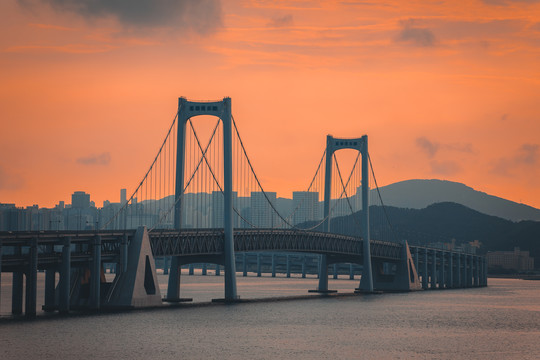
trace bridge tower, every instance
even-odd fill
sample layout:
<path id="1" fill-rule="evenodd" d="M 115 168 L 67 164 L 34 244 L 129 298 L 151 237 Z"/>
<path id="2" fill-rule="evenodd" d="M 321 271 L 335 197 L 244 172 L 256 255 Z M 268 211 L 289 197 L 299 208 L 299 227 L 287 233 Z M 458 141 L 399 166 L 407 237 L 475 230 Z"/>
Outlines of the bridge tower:
<path id="1" fill-rule="evenodd" d="M 217 117 L 221 120 L 223 128 L 223 134 L 224 194 L 224 256 L 223 261 L 225 269 L 225 300 L 237 300 L 235 257 L 234 249 L 233 226 L 232 176 L 232 123 L 231 100 L 228 96 L 221 101 L 213 102 L 196 102 L 190 101 L 180 96 L 178 104 L 177 156 L 176 171 L 175 198 L 174 228 L 178 230 L 182 229 L 182 220 L 184 180 L 185 146 L 186 125 L 188 120 L 193 117 L 203 115 L 208 115 Z M 169 277 L 167 301 L 180 301 L 180 262 L 178 257 L 173 257 L 171 263 L 171 271 Z"/>
<path id="2" fill-rule="evenodd" d="M 371 260 L 369 220 L 369 171 L 368 148 L 368 139 L 366 134 L 360 138 L 352 139 L 335 138 L 329 134 L 327 137 L 326 158 L 325 179 L 324 204 L 324 217 L 323 230 L 330 233 L 330 206 L 332 171 L 332 163 L 333 155 L 336 151 L 344 149 L 352 149 L 360 152 L 362 159 L 362 222 L 363 252 L 363 269 L 360 286 L 360 290 L 369 292 L 373 292 L 373 282 Z M 328 292 L 328 271 L 326 259 L 326 255 L 322 255 L 318 292 Z"/>

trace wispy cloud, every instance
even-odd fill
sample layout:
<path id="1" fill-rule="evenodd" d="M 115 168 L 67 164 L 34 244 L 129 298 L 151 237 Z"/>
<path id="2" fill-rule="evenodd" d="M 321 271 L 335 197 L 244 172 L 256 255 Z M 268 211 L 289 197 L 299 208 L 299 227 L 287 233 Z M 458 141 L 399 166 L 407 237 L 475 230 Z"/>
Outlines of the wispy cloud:
<path id="1" fill-rule="evenodd" d="M 104 153 L 95 155 L 95 154 L 89 155 L 91 156 L 81 157 L 76 159 L 76 162 L 83 165 L 103 165 L 105 166 L 110 164 L 111 158 L 109 151 Z"/>
<path id="2" fill-rule="evenodd" d="M 402 28 L 397 37 L 396 41 L 401 42 L 405 42 L 413 44 L 418 46 L 425 47 L 432 47 L 436 45 L 436 39 L 434 33 L 429 29 L 416 26 L 414 19 L 400 21 Z"/>
<path id="3" fill-rule="evenodd" d="M 512 157 L 506 157 L 498 159 L 493 165 L 490 172 L 497 175 L 504 176 L 512 176 L 520 167 L 525 166 L 528 168 L 534 167 L 539 164 L 540 156 L 539 157 L 540 149 L 540 145 L 536 144 L 528 144 L 528 143 L 521 146 Z"/>
<path id="4" fill-rule="evenodd" d="M 430 140 L 425 137 L 420 137 L 416 139 L 416 145 L 425 153 L 430 157 L 434 157 L 438 150 L 439 150 L 440 146 L 438 143 L 430 141 Z"/>
<path id="5" fill-rule="evenodd" d="M 45 3 L 57 10 L 75 13 L 85 18 L 91 19 L 112 17 L 117 19 L 123 26 L 131 29 L 144 28 L 163 28 L 186 29 L 192 30 L 200 34 L 208 34 L 216 31 L 223 26 L 222 19 L 222 10 L 220 0 L 201 0 L 195 1 L 185 0 L 66 0 L 18 0 L 19 3 L 27 8 L 31 8 L 39 3 Z"/>
<path id="6" fill-rule="evenodd" d="M 294 23 L 293 16 L 290 14 L 286 15 L 285 15 L 277 17 L 272 18 L 272 19 L 268 24 L 268 26 L 273 27 L 283 27 L 292 26 Z"/>
<path id="7" fill-rule="evenodd" d="M 470 153 L 474 153 L 473 147 L 471 143 L 441 143 L 431 140 L 423 136 L 416 139 L 416 144 L 420 149 L 423 152 L 431 158 L 435 157 L 436 154 L 441 150 L 453 152 Z"/>
<path id="8" fill-rule="evenodd" d="M 540 146 L 537 144 L 523 144 L 519 150 L 518 152 L 517 159 L 520 162 L 525 164 L 534 165 L 538 163 L 539 157 L 539 148 Z"/>

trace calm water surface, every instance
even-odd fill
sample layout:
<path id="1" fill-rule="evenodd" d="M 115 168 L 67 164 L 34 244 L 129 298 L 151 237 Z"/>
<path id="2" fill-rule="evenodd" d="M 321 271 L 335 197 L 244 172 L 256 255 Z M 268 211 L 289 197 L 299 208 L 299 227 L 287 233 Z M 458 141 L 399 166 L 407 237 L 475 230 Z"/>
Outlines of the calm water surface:
<path id="1" fill-rule="evenodd" d="M 0 359 L 270 359 L 540 359 L 540 282 L 506 279 L 490 279 L 488 288 L 459 290 L 431 291 L 400 294 L 366 295 L 248 303 L 231 305 L 189 306 L 90 316 L 56 317 L 27 322 L 0 321 Z M 316 287 L 317 279 L 238 277 L 238 292 L 242 298 L 256 298 L 280 295 L 305 295 L 307 290 Z M 202 303 L 223 296 L 223 277 L 209 276 L 182 276 L 182 294 Z M 351 292 L 359 281 L 330 280 L 330 288 Z M 1 304 L 3 317 L 9 312 L 7 291 L 3 291 Z M 5 275 L 1 286 L 5 289 L 9 281 Z M 166 276 L 159 276 L 164 289 Z"/>

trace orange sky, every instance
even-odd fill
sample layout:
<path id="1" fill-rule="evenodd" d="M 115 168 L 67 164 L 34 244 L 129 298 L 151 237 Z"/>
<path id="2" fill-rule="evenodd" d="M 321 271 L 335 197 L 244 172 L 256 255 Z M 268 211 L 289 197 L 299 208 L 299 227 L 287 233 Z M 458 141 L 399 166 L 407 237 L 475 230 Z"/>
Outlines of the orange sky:
<path id="1" fill-rule="evenodd" d="M 132 191 L 150 164 L 175 113 L 179 95 L 195 100 L 232 98 L 233 113 L 253 163 L 266 189 L 290 198 L 292 191 L 305 190 L 321 155 L 328 132 L 339 137 L 369 136 L 370 151 L 379 186 L 414 178 L 436 178 L 462 182 L 478 190 L 540 208 L 540 0 L 433 1 L 218 1 L 120 0 L 113 3 L 106 0 L 3 0 L 0 4 L 0 154 L 0 202 L 50 207 L 62 200 L 69 203 L 75 190 L 88 191 L 98 206 L 106 199 L 118 201 L 120 187 Z"/>

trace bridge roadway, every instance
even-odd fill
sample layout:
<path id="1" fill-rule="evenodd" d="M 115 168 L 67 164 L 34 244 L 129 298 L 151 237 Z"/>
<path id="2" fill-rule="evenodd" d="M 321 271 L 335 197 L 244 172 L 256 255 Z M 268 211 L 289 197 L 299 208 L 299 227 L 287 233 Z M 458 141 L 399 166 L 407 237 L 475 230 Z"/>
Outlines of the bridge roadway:
<path id="1" fill-rule="evenodd" d="M 71 261 L 72 265 L 88 263 L 93 258 L 93 244 L 99 243 L 101 250 L 101 262 L 106 263 L 120 262 L 122 247 L 127 246 L 135 235 L 136 230 L 124 231 L 46 231 L 0 232 L 0 245 L 2 255 L 0 264 L 2 272 L 13 272 L 28 266 L 32 246 L 37 246 L 37 265 L 39 270 L 60 264 L 62 260 L 62 245 L 69 238 L 71 253 Z M 343 235 L 319 232 L 281 229 L 234 229 L 235 252 L 258 252 L 265 251 L 296 252 L 307 252 L 327 255 L 335 261 L 362 263 L 362 239 Z M 149 233 L 150 243 L 154 257 L 179 256 L 184 264 L 203 261 L 211 262 L 215 260 L 220 263 L 219 258 L 223 253 L 223 245 L 224 233 L 223 229 L 199 229 L 195 230 L 155 230 Z M 400 257 L 401 244 L 375 240 L 371 240 L 371 254 L 373 258 L 397 261 Z"/>

